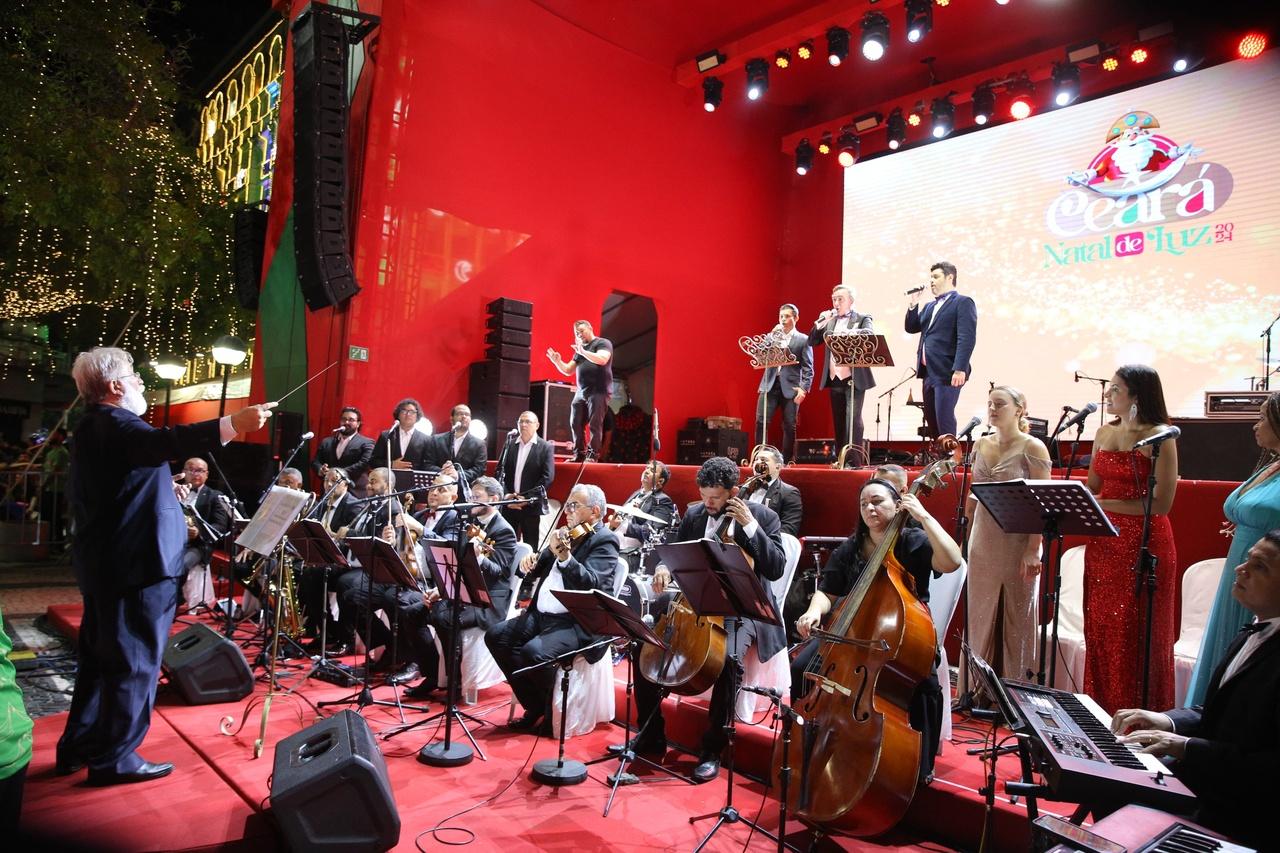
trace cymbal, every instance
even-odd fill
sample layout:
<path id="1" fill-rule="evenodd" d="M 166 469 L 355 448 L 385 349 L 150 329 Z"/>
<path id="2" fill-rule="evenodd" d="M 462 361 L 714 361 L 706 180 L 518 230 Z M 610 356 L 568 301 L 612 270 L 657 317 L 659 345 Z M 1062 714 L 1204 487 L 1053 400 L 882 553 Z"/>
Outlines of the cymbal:
<path id="1" fill-rule="evenodd" d="M 669 521 L 665 520 L 644 512 L 633 506 L 624 506 L 613 504 L 607 504 L 608 509 L 612 510 L 618 514 L 622 514 L 641 519 L 664 526 L 669 525 Z"/>

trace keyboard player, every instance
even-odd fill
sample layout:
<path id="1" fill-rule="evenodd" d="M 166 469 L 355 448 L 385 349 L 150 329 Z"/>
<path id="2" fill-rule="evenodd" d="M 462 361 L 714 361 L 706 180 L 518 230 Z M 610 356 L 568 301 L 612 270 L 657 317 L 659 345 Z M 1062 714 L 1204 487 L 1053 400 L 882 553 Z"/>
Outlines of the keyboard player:
<path id="1" fill-rule="evenodd" d="M 1203 706 L 1159 712 L 1126 708 L 1114 714 L 1113 729 L 1126 742 L 1172 762 L 1173 772 L 1198 796 L 1200 807 L 1196 820 L 1208 827 L 1259 849 L 1270 849 L 1276 837 L 1273 823 L 1280 768 L 1280 528 L 1270 531 L 1249 550 L 1245 562 L 1234 568 L 1233 597 L 1257 616 L 1255 622 L 1245 627 L 1227 650 L 1214 671 Z"/>

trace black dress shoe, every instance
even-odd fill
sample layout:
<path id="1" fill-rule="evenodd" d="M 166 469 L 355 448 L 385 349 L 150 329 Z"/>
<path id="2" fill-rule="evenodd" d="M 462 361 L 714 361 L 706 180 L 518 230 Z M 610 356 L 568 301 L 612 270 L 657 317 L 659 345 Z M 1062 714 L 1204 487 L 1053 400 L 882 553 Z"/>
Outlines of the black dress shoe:
<path id="1" fill-rule="evenodd" d="M 112 771 L 97 771 L 90 768 L 88 775 L 88 784 L 94 786 L 104 786 L 144 782 L 164 777 L 170 774 L 174 768 L 173 763 L 157 763 L 144 762 L 137 770 L 125 773 L 119 773 Z"/>
<path id="2" fill-rule="evenodd" d="M 343 642 L 337 642 L 326 647 L 326 657 L 341 657 L 350 654 L 352 650 L 351 644 Z"/>
<path id="3" fill-rule="evenodd" d="M 56 757 L 54 772 L 56 776 L 64 776 L 71 775 L 82 769 L 85 765 L 84 760 L 77 757 L 65 757 L 60 755 Z"/>
<path id="4" fill-rule="evenodd" d="M 661 741 L 644 739 L 632 742 L 632 749 L 635 754 L 661 758 L 665 756 L 667 749 L 665 740 Z M 621 755 L 625 745 L 621 743 L 616 743 L 607 745 L 607 751 L 612 755 Z"/>
<path id="5" fill-rule="evenodd" d="M 386 683 L 390 685 L 395 685 L 404 684 L 417 679 L 421 676 L 419 666 L 416 662 L 409 662 L 393 674 L 387 677 Z"/>
<path id="6" fill-rule="evenodd" d="M 531 731 L 535 729 L 544 716 L 544 712 L 540 711 L 527 711 L 519 718 L 506 725 L 508 729 L 516 731 Z"/>
<path id="7" fill-rule="evenodd" d="M 691 775 L 692 780 L 698 784 L 709 782 L 717 778 L 721 764 L 719 756 L 702 757 L 703 758 L 693 771 Z"/>
<path id="8" fill-rule="evenodd" d="M 436 691 L 440 689 L 439 685 L 424 680 L 423 682 L 413 687 L 407 688 L 404 692 L 405 697 L 413 699 L 427 699 Z"/>

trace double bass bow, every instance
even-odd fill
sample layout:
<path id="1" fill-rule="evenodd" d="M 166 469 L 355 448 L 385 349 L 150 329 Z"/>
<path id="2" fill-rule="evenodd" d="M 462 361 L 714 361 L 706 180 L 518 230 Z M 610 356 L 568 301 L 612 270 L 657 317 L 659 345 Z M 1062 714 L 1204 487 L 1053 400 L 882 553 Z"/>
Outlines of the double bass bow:
<path id="1" fill-rule="evenodd" d="M 798 784 L 791 785 L 787 805 L 790 813 L 808 824 L 832 832 L 858 836 L 877 835 L 895 826 L 906 812 L 916 790 L 922 751 L 921 734 L 910 725 L 909 708 L 913 692 L 932 672 L 938 642 L 929 609 L 915 597 L 912 579 L 892 552 L 908 513 L 900 507 L 852 588 L 838 605 L 805 676 L 814 686 L 794 707 L 805 720 L 801 736 L 786 747 L 780 743 L 775 749 L 773 767 L 775 778 L 784 765 L 798 771 Z M 910 494 L 928 493 L 958 466 L 954 459 L 943 459 L 928 467 L 911 487 Z"/>

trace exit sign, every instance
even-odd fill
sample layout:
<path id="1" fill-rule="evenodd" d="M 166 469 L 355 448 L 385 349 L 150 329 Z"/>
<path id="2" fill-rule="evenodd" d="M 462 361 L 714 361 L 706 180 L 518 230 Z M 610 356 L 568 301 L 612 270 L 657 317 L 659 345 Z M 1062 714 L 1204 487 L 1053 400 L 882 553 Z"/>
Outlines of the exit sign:
<path id="1" fill-rule="evenodd" d="M 349 352 L 348 356 L 350 361 L 356 361 L 367 362 L 369 357 L 369 348 L 351 345 L 349 348 Z"/>

